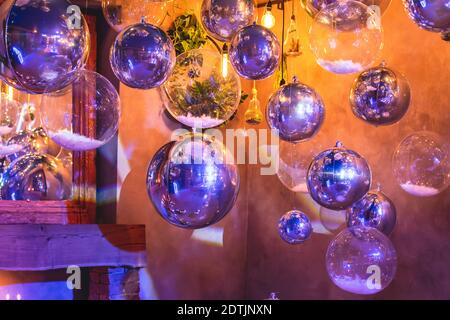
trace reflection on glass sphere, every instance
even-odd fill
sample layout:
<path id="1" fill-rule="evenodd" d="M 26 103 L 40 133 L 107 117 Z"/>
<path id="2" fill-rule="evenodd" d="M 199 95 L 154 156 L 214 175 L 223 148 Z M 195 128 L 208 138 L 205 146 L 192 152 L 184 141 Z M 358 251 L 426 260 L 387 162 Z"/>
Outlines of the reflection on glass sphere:
<path id="1" fill-rule="evenodd" d="M 360 74 L 354 83 L 350 95 L 350 102 L 354 115 L 366 122 L 376 126 L 381 125 L 391 125 L 401 120 L 408 110 L 411 98 L 410 88 L 407 80 L 403 75 L 383 65 L 366 70 Z"/>
<path id="2" fill-rule="evenodd" d="M 392 166 L 395 177 L 402 188 L 411 195 L 422 197 L 433 196 L 438 194 L 447 188 L 450 183 L 450 154 L 449 145 L 442 137 L 437 134 L 432 132 L 423 131 L 414 133 L 405 138 L 399 145 L 394 153 Z"/>
<path id="3" fill-rule="evenodd" d="M 168 222 L 178 227 L 192 229 L 204 228 L 221 220 L 233 207 L 238 195 L 240 181 L 238 169 L 230 153 L 222 143 L 206 135 L 198 134 L 187 134 L 177 142 L 171 142 L 162 147 L 155 155 L 149 165 L 147 177 L 147 190 L 151 200 L 159 214 Z"/>
<path id="4" fill-rule="evenodd" d="M 255 21 L 257 14 L 257 10 L 253 0 L 202 0 L 201 16 L 203 25 L 210 36 L 222 42 L 230 42 L 235 33 L 242 28 L 251 24 Z"/>
<path id="5" fill-rule="evenodd" d="M 143 18 L 147 23 L 158 26 L 162 23 L 164 19 L 170 19 L 167 15 L 168 7 L 169 3 L 173 0 L 102 0 L 102 8 L 104 16 L 109 25 L 116 31 L 120 32 L 127 27 L 139 23 Z"/>
<path id="6" fill-rule="evenodd" d="M 326 255 L 326 265 L 329 276 L 335 285 L 344 290 L 351 293 L 366 295 L 378 293 L 387 287 L 395 277 L 397 265 L 397 257 L 395 249 L 390 240 L 382 233 L 376 229 L 363 227 L 352 227 L 341 232 L 329 245 Z"/>
<path id="7" fill-rule="evenodd" d="M 166 33 L 161 29 L 145 22 L 141 22 L 128 27 L 121 32 L 116 38 L 110 52 L 110 61 L 111 67 L 116 77 L 124 84 L 132 88 L 141 89 L 149 89 L 161 86 L 168 78 L 172 72 L 175 64 L 175 50 L 172 41 Z"/>
<path id="8" fill-rule="evenodd" d="M 16 101 L 11 98 L 7 93 L 0 92 L 0 136 L 6 136 L 12 133 L 16 125 L 19 116 L 20 110 L 20 104 Z"/>
<path id="9" fill-rule="evenodd" d="M 61 147 L 54 142 L 50 139 L 45 131 L 41 126 L 32 130 L 25 130 L 11 136 L 8 140 L 6 146 L 12 151 L 6 155 L 9 162 L 12 162 L 18 158 L 30 153 L 37 154 L 47 154 L 51 156 L 57 157 L 61 151 Z"/>
<path id="10" fill-rule="evenodd" d="M 240 103 L 241 91 L 241 85 L 239 77 L 227 61 L 228 72 L 223 75 L 222 68 L 222 57 L 219 53 L 205 49 L 194 49 L 179 55 L 173 72 L 171 76 L 165 84 L 164 87 L 171 102 L 167 105 L 167 109 L 176 120 L 189 127 L 202 128 L 212 128 L 220 125 L 229 119 L 236 111 Z"/>
<path id="11" fill-rule="evenodd" d="M 1 195 L 1 199 L 6 200 L 28 200 L 32 201 L 53 200 L 65 200 L 69 198 L 71 193 L 71 184 L 72 178 L 68 169 L 66 169 L 60 160 L 49 155 L 28 154 L 19 158 L 10 164 L 0 179 Z"/>
<path id="12" fill-rule="evenodd" d="M 347 216 L 347 223 L 348 227 L 361 226 L 375 228 L 382 232 L 388 236 L 392 233 L 396 224 L 396 209 L 394 204 L 384 193 L 379 190 L 374 190 L 367 193 L 362 199 L 355 203 L 352 207 L 348 209 Z"/>
<path id="13" fill-rule="evenodd" d="M 120 100 L 118 92 L 112 84 L 104 77 L 98 73 L 87 70 L 82 70 L 77 78 L 71 85 L 60 91 L 46 93 L 42 96 L 41 109 L 41 121 L 50 138 L 59 145 L 69 150 L 78 151 L 83 151 L 96 149 L 104 145 L 114 136 L 118 129 L 120 113 Z M 84 121 L 88 123 L 87 128 L 83 128 L 79 125 Z M 82 101 L 81 105 L 78 101 Z"/>
<path id="14" fill-rule="evenodd" d="M 407 12 L 411 19 L 420 27 L 426 30 L 436 32 L 440 32 L 445 33 L 450 32 L 450 5 L 448 0 L 403 0 L 404 5 Z"/>
<path id="15" fill-rule="evenodd" d="M 321 10 L 325 8 L 329 5 L 340 0 L 301 0 L 302 7 L 313 17 Z M 362 3 L 369 7 L 377 13 L 384 13 L 389 6 L 392 0 L 358 0 Z"/>
<path id="16" fill-rule="evenodd" d="M 338 1 L 327 6 L 317 14 L 309 31 L 310 45 L 318 64 L 323 68 L 331 72 L 338 74 L 346 74 L 359 72 L 370 66 L 376 59 L 382 47 L 383 41 L 383 32 L 377 15 L 365 5 L 356 1 Z"/>
<path id="17" fill-rule="evenodd" d="M 282 239 L 286 242 L 290 244 L 299 244 L 304 242 L 309 239 L 312 233 L 313 229 L 310 221 L 307 215 L 297 210 L 293 210 L 285 214 L 280 220 L 278 226 L 279 234 Z"/>
<path id="18" fill-rule="evenodd" d="M 70 9 L 71 4 L 68 0 L 48 1 L 27 1 L 16 0 L 12 1 L 2 1 L 0 12 L 7 13 L 3 18 L 2 25 L 5 31 L 2 35 L 3 39 L 0 45 L 0 77 L 8 84 L 17 89 L 31 93 L 38 94 L 48 91 L 60 90 L 70 84 L 76 77 L 78 71 L 82 68 L 89 52 L 89 31 L 85 19 L 81 13 L 80 19 L 73 19 L 73 15 L 78 13 Z"/>
<path id="19" fill-rule="evenodd" d="M 317 142 L 303 142 L 295 145 L 281 141 L 279 147 L 279 163 L 277 173 L 279 179 L 285 187 L 294 192 L 303 193 L 308 193 L 307 182 L 306 184 L 308 167 L 320 148 Z"/>
<path id="20" fill-rule="evenodd" d="M 313 199 L 320 205 L 329 209 L 336 210 L 348 209 L 351 205 L 360 199 L 369 191 L 371 183 L 371 170 L 366 160 L 357 153 L 351 150 L 346 149 L 338 141 L 336 147 L 325 151 L 316 156 L 308 169 L 307 180 L 308 189 Z"/>
<path id="21" fill-rule="evenodd" d="M 231 41 L 229 53 L 231 63 L 238 74 L 245 79 L 258 80 L 262 80 L 267 78 L 273 74 L 277 69 L 280 61 L 281 53 L 280 44 L 276 35 L 268 29 L 259 25 L 253 24 L 239 30 Z"/>
<path id="22" fill-rule="evenodd" d="M 325 108 L 321 97 L 314 89 L 297 81 L 295 76 L 292 83 L 281 86 L 270 98 L 267 107 L 267 121 L 271 129 L 277 131 L 280 139 L 289 142 L 296 143 L 310 139 L 319 132 L 325 117 Z"/>

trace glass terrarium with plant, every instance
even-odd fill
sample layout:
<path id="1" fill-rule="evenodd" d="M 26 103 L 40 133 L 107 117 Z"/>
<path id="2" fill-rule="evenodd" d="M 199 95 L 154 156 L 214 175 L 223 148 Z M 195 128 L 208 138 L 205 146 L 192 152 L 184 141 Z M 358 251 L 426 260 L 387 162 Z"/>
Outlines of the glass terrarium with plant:
<path id="1" fill-rule="evenodd" d="M 241 95 L 241 87 L 240 80 L 228 61 L 223 61 L 223 56 L 216 52 L 206 49 L 195 49 L 186 52 L 178 56 L 175 68 L 171 76 L 164 86 L 170 101 L 167 107 L 170 114 L 177 120 L 187 126 L 198 128 L 212 128 L 220 125 L 232 117 L 236 111 L 240 103 Z"/>

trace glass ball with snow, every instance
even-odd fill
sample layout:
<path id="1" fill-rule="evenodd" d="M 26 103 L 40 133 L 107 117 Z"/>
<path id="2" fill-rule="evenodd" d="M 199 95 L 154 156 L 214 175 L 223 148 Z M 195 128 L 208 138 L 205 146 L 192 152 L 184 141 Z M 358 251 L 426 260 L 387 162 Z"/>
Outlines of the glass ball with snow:
<path id="1" fill-rule="evenodd" d="M 375 294 L 383 290 L 391 283 L 395 276 L 397 267 L 397 256 L 395 248 L 389 238 L 375 228 L 359 227 L 352 227 L 344 230 L 337 235 L 329 244 L 326 254 L 326 268 L 329 276 L 335 285 L 345 291 L 356 294 L 366 295 Z"/>
<path id="2" fill-rule="evenodd" d="M 82 70 L 75 82 L 60 91 L 45 93 L 42 98 L 41 105 L 41 121 L 50 138 L 57 144 L 66 149 L 76 151 L 84 151 L 96 149 L 104 145 L 114 136 L 118 129 L 120 113 L 120 100 L 118 92 L 110 82 L 104 77 L 98 73 L 86 70 Z"/>
<path id="3" fill-rule="evenodd" d="M 383 32 L 381 26 L 380 16 L 373 10 L 367 6 L 357 1 L 338 1 L 327 6 L 316 15 L 309 31 L 310 46 L 318 64 L 324 69 L 337 74 L 349 74 L 359 72 L 370 66 L 377 58 L 382 48 L 383 42 Z"/>
<path id="4" fill-rule="evenodd" d="M 241 96 L 241 85 L 240 80 L 227 58 L 214 51 L 206 49 L 194 49 L 179 55 L 172 75 L 164 85 L 165 90 L 170 100 L 166 107 L 169 112 L 176 120 L 189 127 L 198 128 L 209 128 L 216 127 L 220 125 L 231 118 L 236 111 L 239 105 Z"/>
<path id="5" fill-rule="evenodd" d="M 405 138 L 399 145 L 394 153 L 392 165 L 393 171 L 398 183 L 404 191 L 414 196 L 423 197 L 427 197 L 437 195 L 448 187 L 450 183 L 450 150 L 449 143 L 444 140 L 440 135 L 432 132 L 423 131 L 414 133 Z"/>

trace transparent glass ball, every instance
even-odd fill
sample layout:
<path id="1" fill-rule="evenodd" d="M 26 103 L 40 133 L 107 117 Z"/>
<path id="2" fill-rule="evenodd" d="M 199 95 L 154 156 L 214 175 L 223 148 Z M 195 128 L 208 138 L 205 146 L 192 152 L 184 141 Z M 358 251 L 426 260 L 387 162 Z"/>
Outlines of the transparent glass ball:
<path id="1" fill-rule="evenodd" d="M 330 244 L 326 254 L 326 266 L 328 274 L 333 283 L 341 289 L 351 293 L 365 295 L 378 293 L 387 287 L 395 277 L 397 265 L 397 257 L 395 248 L 389 238 L 375 228 L 359 227 L 354 227 L 343 230 Z"/>
<path id="2" fill-rule="evenodd" d="M 43 126 L 52 140 L 65 149 L 76 151 L 84 151 L 96 149 L 104 145 L 114 136 L 118 129 L 120 114 L 120 98 L 118 93 L 114 86 L 103 76 L 95 72 L 87 70 L 82 70 L 79 74 L 77 79 L 70 85 L 61 91 L 46 93 L 42 96 L 41 105 L 41 121 Z"/>
<path id="3" fill-rule="evenodd" d="M 277 173 L 278 178 L 285 187 L 294 192 L 303 193 L 308 193 L 307 182 L 307 171 L 310 164 L 321 148 L 317 143 L 317 141 L 311 142 L 302 142 L 298 144 L 292 144 L 284 141 L 280 141 L 279 148 L 279 163 Z"/>
<path id="4" fill-rule="evenodd" d="M 15 128 L 17 121 L 19 117 L 20 109 L 20 104 L 9 96 L 8 94 L 2 92 L 0 95 L 0 136 L 7 136 L 11 134 Z"/>
<path id="5" fill-rule="evenodd" d="M 116 31 L 120 32 L 127 27 L 139 23 L 143 19 L 148 23 L 157 26 L 161 25 L 165 19 L 169 19 L 166 12 L 169 10 L 168 5 L 174 0 L 102 0 L 102 8 L 104 16 L 109 25 Z"/>
<path id="6" fill-rule="evenodd" d="M 450 183 L 450 148 L 448 143 L 442 137 L 437 134 L 432 132 L 423 131 L 414 133 L 405 138 L 399 145 L 393 155 L 392 168 L 397 181 L 403 190 L 414 196 L 424 197 L 437 195 L 448 187 Z"/>
<path id="7" fill-rule="evenodd" d="M 327 6 L 340 0 L 301 0 L 302 7 L 313 17 L 321 10 Z M 392 0 L 360 0 L 360 2 L 372 8 L 375 12 L 380 14 L 384 13 L 389 6 Z"/>
<path id="8" fill-rule="evenodd" d="M 383 33 L 379 17 L 374 11 L 367 6 L 357 1 L 338 1 L 327 6 L 316 15 L 309 31 L 310 46 L 318 64 L 324 69 L 337 74 L 347 74 L 359 72 L 370 66 L 377 58 L 382 48 L 383 42 Z"/>
<path id="9" fill-rule="evenodd" d="M 236 111 L 239 105 L 241 96 L 241 86 L 240 79 L 228 61 L 227 61 L 224 67 L 223 58 L 219 53 L 205 49 L 193 49 L 178 56 L 175 67 L 172 74 L 164 85 L 165 90 L 171 102 L 166 106 L 168 111 L 176 120 L 189 127 L 202 128 L 210 128 L 218 126 L 230 119 Z"/>

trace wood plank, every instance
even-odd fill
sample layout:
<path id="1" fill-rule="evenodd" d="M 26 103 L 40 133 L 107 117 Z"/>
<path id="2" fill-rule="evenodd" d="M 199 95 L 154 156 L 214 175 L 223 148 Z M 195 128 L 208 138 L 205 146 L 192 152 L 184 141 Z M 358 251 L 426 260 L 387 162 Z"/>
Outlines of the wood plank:
<path id="1" fill-rule="evenodd" d="M 78 202 L 68 201 L 0 201 L 0 225 L 11 224 L 87 224 L 90 220 L 86 210 L 80 206 Z"/>
<path id="2" fill-rule="evenodd" d="M 65 268 L 70 265 L 76 265 L 80 267 L 120 267 L 124 266 L 139 268 L 146 266 L 145 226 L 138 225 L 16 225 L 0 225 L 0 270 L 31 271 L 48 270 Z"/>

